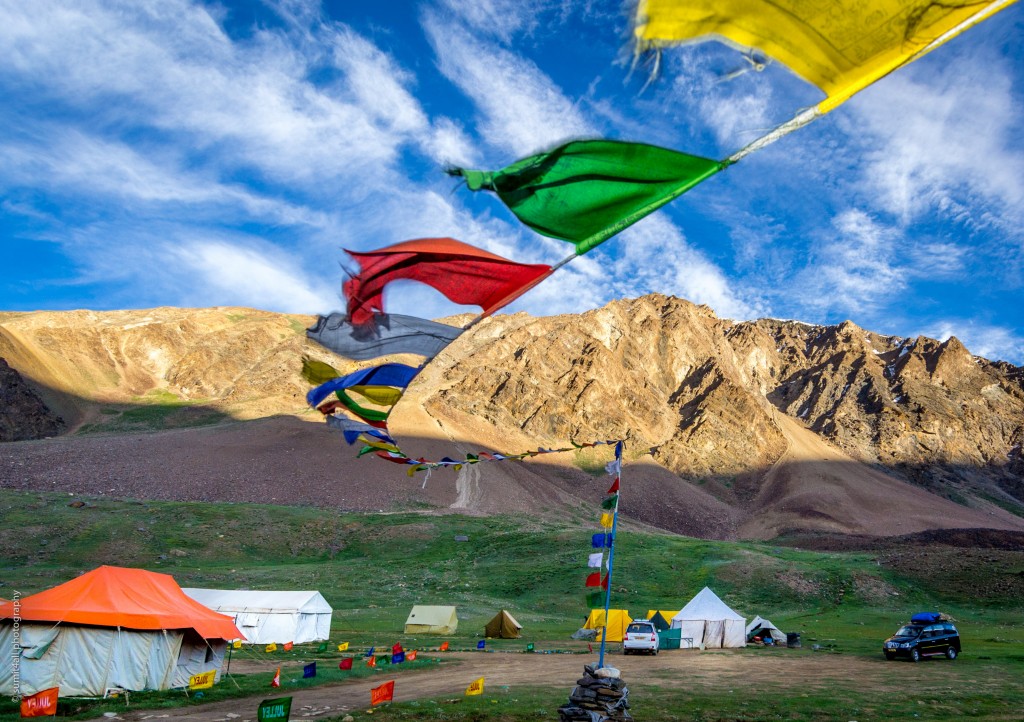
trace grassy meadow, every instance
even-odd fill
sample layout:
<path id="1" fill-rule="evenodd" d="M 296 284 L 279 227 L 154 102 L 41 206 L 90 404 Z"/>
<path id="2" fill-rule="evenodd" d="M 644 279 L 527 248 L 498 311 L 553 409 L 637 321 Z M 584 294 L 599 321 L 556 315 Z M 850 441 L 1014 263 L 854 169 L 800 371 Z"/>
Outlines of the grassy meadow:
<path id="1" fill-rule="evenodd" d="M 568 639 L 585 619 L 583 583 L 591 529 L 517 517 L 484 517 L 415 513 L 365 515 L 311 508 L 212 503 L 146 502 L 0 490 L 0 597 L 36 593 L 102 564 L 140 567 L 172 574 L 181 586 L 320 590 L 335 609 L 331 642 L 349 641 L 354 651 L 401 641 L 408 648 L 427 648 L 438 640 L 406 638 L 401 629 L 412 604 L 452 604 L 458 607 L 459 631 L 449 639 L 454 649 L 473 649 L 485 623 L 502 607 L 524 624 L 524 639 L 488 641 L 497 651 L 522 651 L 528 641 L 542 649 L 581 652 L 587 645 Z M 733 655 L 806 655 L 820 661 L 813 680 L 760 676 L 752 686 L 695 674 L 684 688 L 656 676 L 629 679 L 634 716 L 639 720 L 1024 719 L 1024 628 L 1020 621 L 1024 598 L 997 590 L 1014 588 L 1024 573 L 1024 553 L 989 553 L 966 573 L 944 573 L 959 550 L 932 546 L 923 565 L 893 564 L 889 555 L 872 552 L 817 553 L 774 544 L 713 542 L 631 529 L 622 525 L 616 549 L 612 605 L 642 616 L 648 609 L 678 609 L 706 584 L 748 620 L 759 613 L 786 631 L 801 632 L 802 650 L 743 649 Z M 552 680 L 552 687 L 504 689 L 475 698 L 422 700 L 375 709 L 373 719 L 503 720 L 554 719 L 572 680 Z M 955 617 L 962 632 L 964 654 L 957 662 L 886 663 L 879 644 L 915 611 L 938 609 Z M 234 675 L 203 696 L 204 701 L 251 695 L 266 690 L 264 675 Z M 125 708 L 114 700 L 96 703 L 61 702 L 62 717 L 82 719 Z M 131 694 L 132 708 L 198 703 L 170 692 Z M 879 676 L 867 684 L 843 673 L 843 662 L 864 659 Z M 18 719 L 15 704 L 0 702 L 0 720 Z M 325 684 L 342 679 L 334 670 L 302 684 Z M 911 669 L 917 681 L 909 688 L 899 681 Z M 414 664 L 437 664 L 429 657 Z"/>

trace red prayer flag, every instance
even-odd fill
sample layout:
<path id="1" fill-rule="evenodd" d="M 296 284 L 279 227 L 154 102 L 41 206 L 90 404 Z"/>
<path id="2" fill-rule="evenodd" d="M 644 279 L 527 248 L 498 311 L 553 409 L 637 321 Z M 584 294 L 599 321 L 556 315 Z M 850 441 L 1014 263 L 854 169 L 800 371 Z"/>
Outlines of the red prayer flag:
<path id="1" fill-rule="evenodd" d="M 392 281 L 402 279 L 415 280 L 433 287 L 455 303 L 480 306 L 485 316 L 494 312 L 540 281 L 550 273 L 551 267 L 544 264 L 521 264 L 450 238 L 430 238 L 406 241 L 384 248 L 366 252 L 346 251 L 360 263 L 360 273 L 344 283 L 343 288 L 347 300 L 350 320 L 356 326 L 372 323 L 374 311 L 383 313 L 383 288 Z"/>
<path id="2" fill-rule="evenodd" d="M 601 585 L 601 579 L 600 572 L 595 572 L 588 575 L 587 577 L 585 587 L 597 587 Z"/>
<path id="3" fill-rule="evenodd" d="M 280 687 L 280 667 L 278 667 L 270 685 L 272 687 Z"/>
<path id="4" fill-rule="evenodd" d="M 22 698 L 20 704 L 20 716 L 24 718 L 31 717 L 52 716 L 56 715 L 59 692 L 59 687 L 53 687 Z"/>
<path id="5" fill-rule="evenodd" d="M 447 651 L 449 648 L 449 642 L 446 641 L 441 644 L 439 651 Z"/>
<path id="6" fill-rule="evenodd" d="M 379 703 L 392 701 L 393 699 L 395 681 L 391 680 L 378 687 L 371 689 L 371 706 L 375 705 Z"/>
<path id="7" fill-rule="evenodd" d="M 284 651 L 288 651 L 292 650 L 293 646 L 293 642 L 288 642 L 283 645 L 283 649 Z"/>
<path id="8" fill-rule="evenodd" d="M 402 646 L 400 642 L 397 642 L 393 645 L 392 650 L 392 654 L 397 654 L 402 652 L 403 650 Z"/>
<path id="9" fill-rule="evenodd" d="M 376 657 L 374 656 L 370 656 L 369 658 L 368 656 L 366 663 L 368 667 L 376 667 Z"/>
<path id="10" fill-rule="evenodd" d="M 417 654 L 417 650 L 412 650 L 414 651 L 407 652 L 406 655 L 406 660 L 409 661 L 415 661 Z"/>
<path id="11" fill-rule="evenodd" d="M 347 657 L 342 659 L 339 665 L 339 670 L 351 670 L 353 666 L 353 658 Z"/>
<path id="12" fill-rule="evenodd" d="M 619 492 L 619 479 L 620 478 L 616 477 L 615 481 L 609 489 L 607 493 L 612 494 Z"/>

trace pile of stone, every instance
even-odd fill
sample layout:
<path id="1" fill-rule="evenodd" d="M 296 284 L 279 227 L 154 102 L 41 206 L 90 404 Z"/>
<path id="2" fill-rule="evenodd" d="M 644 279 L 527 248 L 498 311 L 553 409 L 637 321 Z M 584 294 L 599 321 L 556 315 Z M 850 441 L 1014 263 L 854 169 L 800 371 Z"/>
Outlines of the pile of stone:
<path id="1" fill-rule="evenodd" d="M 577 681 L 577 685 L 570 694 L 568 703 L 561 706 L 558 711 L 561 722 L 631 722 L 633 718 L 629 713 L 628 690 L 617 669 L 606 667 L 596 670 L 587 664 L 584 668 L 584 676 Z"/>

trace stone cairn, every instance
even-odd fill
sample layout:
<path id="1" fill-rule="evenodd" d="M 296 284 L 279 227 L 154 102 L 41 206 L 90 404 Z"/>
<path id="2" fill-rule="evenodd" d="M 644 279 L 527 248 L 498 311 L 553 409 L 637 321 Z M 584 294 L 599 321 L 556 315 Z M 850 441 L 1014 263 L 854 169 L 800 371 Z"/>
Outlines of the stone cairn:
<path id="1" fill-rule="evenodd" d="M 558 708 L 560 722 L 630 722 L 634 719 L 629 713 L 628 690 L 624 682 L 618 675 L 618 670 L 607 667 L 597 671 L 591 665 L 584 665 L 584 677 L 578 679 L 567 703 Z"/>

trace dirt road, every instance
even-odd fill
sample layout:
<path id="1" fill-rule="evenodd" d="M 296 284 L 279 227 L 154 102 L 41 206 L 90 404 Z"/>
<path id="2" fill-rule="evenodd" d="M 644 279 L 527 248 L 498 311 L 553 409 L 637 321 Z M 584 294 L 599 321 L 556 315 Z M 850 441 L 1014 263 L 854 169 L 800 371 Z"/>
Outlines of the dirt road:
<path id="1" fill-rule="evenodd" d="M 461 698 L 467 685 L 476 678 L 486 677 L 486 694 L 502 694 L 521 686 L 562 688 L 568 696 L 585 663 L 596 663 L 596 656 L 557 654 L 452 653 L 445 656 L 443 666 L 405 671 L 387 670 L 378 676 L 302 690 L 275 690 L 249 698 L 229 700 L 198 707 L 128 712 L 117 718 L 125 720 L 194 720 L 198 722 L 253 722 L 258 701 L 276 694 L 293 696 L 292 719 L 312 719 L 368 709 L 370 688 L 394 678 L 396 703 L 431 697 Z M 803 692 L 825 689 L 854 678 L 876 690 L 897 689 L 928 680 L 926 665 L 900 665 L 901 674 L 894 678 L 892 663 L 854 656 L 797 652 L 781 649 L 742 653 L 726 650 L 663 653 L 655 657 L 624 657 L 616 653 L 605 660 L 608 665 L 618 667 L 631 688 L 642 688 L 644 684 L 683 688 L 698 684 L 709 689 L 739 690 L 765 683 L 774 689 L 789 684 Z M 282 669 L 282 678 L 290 678 Z"/>

